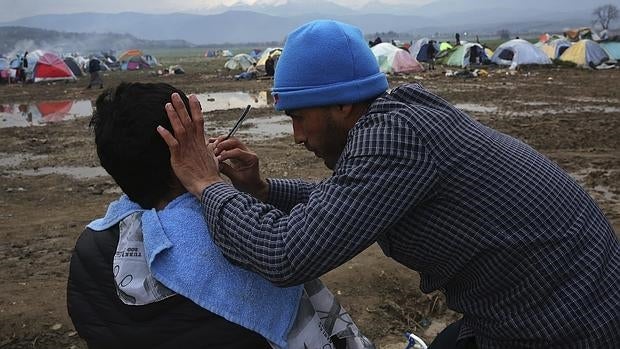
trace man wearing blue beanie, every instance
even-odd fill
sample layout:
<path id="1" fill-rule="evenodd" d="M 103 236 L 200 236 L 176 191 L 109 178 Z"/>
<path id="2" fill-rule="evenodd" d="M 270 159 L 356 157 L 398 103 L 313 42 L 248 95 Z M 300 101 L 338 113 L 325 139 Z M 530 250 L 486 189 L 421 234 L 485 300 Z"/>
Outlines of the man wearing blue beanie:
<path id="1" fill-rule="evenodd" d="M 203 118 L 198 102 L 190 100 L 191 114 L 176 95 L 167 109 L 176 136 L 157 128 L 170 147 L 173 169 L 185 187 L 199 199 L 215 242 L 227 258 L 281 286 L 295 285 L 314 279 L 346 262 L 377 241 L 387 256 L 420 273 L 422 292 L 443 291 L 450 308 L 463 314 L 463 318 L 445 329 L 429 348 L 620 348 L 620 244 L 610 224 L 592 198 L 560 167 L 521 141 L 485 126 L 419 85 L 407 84 L 387 91 L 388 85 L 358 29 L 344 23 L 322 20 L 308 23 L 289 34 L 275 73 L 273 93 L 276 108 L 291 116 L 295 141 L 318 155 L 333 172 L 332 176 L 318 183 L 286 179 L 263 179 L 259 174 L 258 157 L 237 140 L 221 138 L 207 146 L 204 141 Z M 229 177 L 233 185 L 224 182 L 219 171 Z"/>

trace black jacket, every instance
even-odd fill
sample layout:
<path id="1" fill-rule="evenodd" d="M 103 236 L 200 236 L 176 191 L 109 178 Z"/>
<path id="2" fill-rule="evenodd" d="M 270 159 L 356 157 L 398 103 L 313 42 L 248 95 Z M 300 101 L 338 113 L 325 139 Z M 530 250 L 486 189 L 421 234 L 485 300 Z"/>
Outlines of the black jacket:
<path id="1" fill-rule="evenodd" d="M 88 69 L 89 73 L 92 73 L 97 72 L 101 70 L 101 64 L 99 60 L 95 58 L 93 58 L 89 60 Z"/>
<path id="2" fill-rule="evenodd" d="M 200 307 L 187 298 L 177 295 L 156 303 L 142 306 L 125 305 L 117 296 L 112 268 L 113 260 L 119 237 L 118 225 L 106 231 L 98 232 L 87 229 L 80 235 L 71 258 L 67 294 L 68 312 L 79 335 L 87 341 L 89 348 L 166 348 L 262 349 L 272 348 L 263 337 Z"/>

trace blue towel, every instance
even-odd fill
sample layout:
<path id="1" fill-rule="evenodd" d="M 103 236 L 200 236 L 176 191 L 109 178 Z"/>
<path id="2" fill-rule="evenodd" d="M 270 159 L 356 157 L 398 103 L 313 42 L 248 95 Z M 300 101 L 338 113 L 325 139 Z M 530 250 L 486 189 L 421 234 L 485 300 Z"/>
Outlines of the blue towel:
<path id="1" fill-rule="evenodd" d="M 303 290 L 303 286 L 284 288 L 276 287 L 258 275 L 233 265 L 223 256 L 213 241 L 206 223 L 202 215 L 199 201 L 192 194 L 186 193 L 176 198 L 160 211 L 143 209 L 124 195 L 117 201 L 111 203 L 105 216 L 92 222 L 88 226 L 91 230 L 100 231 L 110 228 L 132 213 L 142 211 L 142 222 L 145 250 L 147 262 L 154 277 L 171 290 L 188 298 L 204 308 L 229 320 L 258 333 L 281 348 L 287 348 L 286 338 L 295 318 Z"/>

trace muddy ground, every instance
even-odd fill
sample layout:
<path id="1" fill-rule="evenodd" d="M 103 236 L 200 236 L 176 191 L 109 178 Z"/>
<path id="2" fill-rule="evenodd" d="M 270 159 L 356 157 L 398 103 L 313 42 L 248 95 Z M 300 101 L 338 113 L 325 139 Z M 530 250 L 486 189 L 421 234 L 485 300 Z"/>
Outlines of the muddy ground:
<path id="1" fill-rule="evenodd" d="M 58 174 L 42 174 L 37 169 L 52 167 L 98 167 L 87 117 L 40 126 L 0 128 L 0 348 L 86 348 L 75 332 L 67 313 L 65 303 L 65 289 L 70 254 L 77 236 L 89 221 L 104 214 L 107 203 L 117 198 L 120 192 L 110 177 L 102 176 L 82 179 Z M 490 77 L 469 79 L 446 77 L 441 70 L 389 78 L 392 86 L 409 82 L 418 82 L 457 105 L 485 124 L 525 141 L 558 163 L 581 183 L 597 201 L 618 233 L 620 224 L 620 70 L 595 71 L 570 68 L 528 68 L 512 74 L 505 70 L 490 69 Z M 428 340 L 459 315 L 447 310 L 440 294 L 423 295 L 418 288 L 418 275 L 383 256 L 379 248 L 374 245 L 362 254 L 322 278 L 339 298 L 365 333 L 381 348 L 404 348 L 403 331 L 411 330 Z M 271 80 L 241 82 L 232 80 L 228 74 L 218 69 L 224 61 L 182 61 L 188 74 L 174 76 L 153 76 L 147 72 L 111 72 L 104 75 L 105 86 L 112 86 L 121 81 L 168 82 L 190 93 L 229 91 L 265 92 L 271 85 Z M 291 135 L 267 140 L 248 137 L 248 143 L 261 156 L 262 170 L 266 176 L 318 179 L 330 175 L 321 162 L 293 142 Z M 100 90 L 85 90 L 87 78 L 74 83 L 0 85 L 0 104 L 69 99 L 95 99 Z M 207 113 L 210 128 L 227 128 L 239 114 L 240 109 Z M 271 107 L 252 110 L 253 118 L 277 115 Z M 246 125 L 245 134 L 252 135 L 252 125 Z M 169 58 L 169 64 L 180 62 Z"/>

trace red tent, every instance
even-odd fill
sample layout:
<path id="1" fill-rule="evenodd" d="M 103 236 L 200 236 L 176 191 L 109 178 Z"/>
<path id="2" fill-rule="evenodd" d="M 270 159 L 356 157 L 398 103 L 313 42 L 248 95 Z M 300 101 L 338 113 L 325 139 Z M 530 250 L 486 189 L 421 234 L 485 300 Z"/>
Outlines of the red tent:
<path id="1" fill-rule="evenodd" d="M 73 101 L 69 100 L 65 100 L 63 101 L 50 101 L 37 103 L 37 108 L 38 108 L 43 120 L 46 122 L 52 122 L 61 121 L 68 115 L 73 105 Z"/>
<path id="2" fill-rule="evenodd" d="M 36 51 L 32 54 L 38 56 L 33 71 L 33 78 L 34 82 L 61 80 L 76 80 L 75 76 L 68 66 L 64 62 L 64 61 L 53 53 L 40 51 Z"/>

